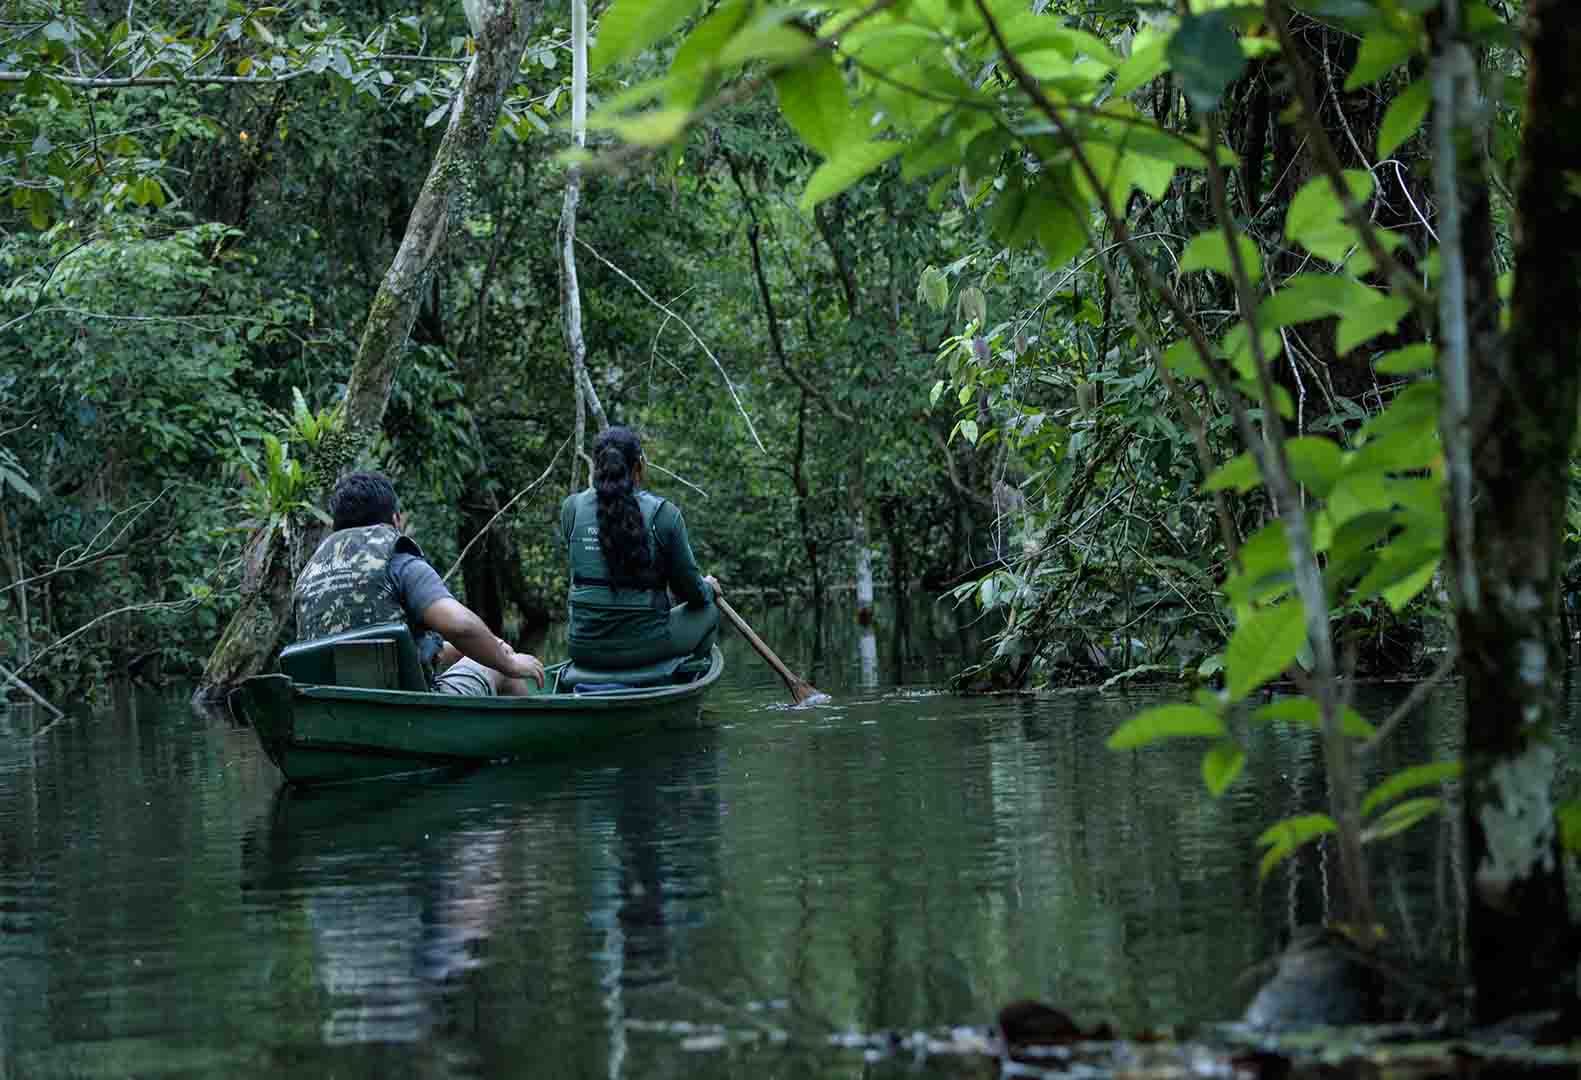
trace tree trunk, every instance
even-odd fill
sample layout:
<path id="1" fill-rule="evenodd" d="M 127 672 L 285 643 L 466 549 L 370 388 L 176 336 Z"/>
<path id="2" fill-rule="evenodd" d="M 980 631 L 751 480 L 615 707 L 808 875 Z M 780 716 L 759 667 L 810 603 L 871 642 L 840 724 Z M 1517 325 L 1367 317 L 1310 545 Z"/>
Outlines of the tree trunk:
<path id="1" fill-rule="evenodd" d="M 380 428 L 397 367 L 434 272 L 452 214 L 465 214 L 473 203 L 477 181 L 477 160 L 486 150 L 506 94 L 517 73 L 543 0 L 479 0 L 481 30 L 476 34 L 477 50 L 457 91 L 448 124 L 398 250 L 376 294 L 348 381 L 344 412 L 347 435 L 335 471 L 346 471 Z M 213 700 L 240 679 L 261 671 L 279 647 L 291 615 L 289 595 L 296 567 L 278 533 L 260 564 L 269 569 L 243 582 L 241 604 L 206 666 L 197 696 Z M 315 528 L 304 535 L 301 551 L 310 555 L 323 531 Z M 331 463 L 315 462 L 315 468 L 326 469 Z"/>
<path id="2" fill-rule="evenodd" d="M 581 187 L 581 168 L 574 163 L 568 170 L 563 206 L 558 228 L 560 263 L 560 308 L 562 331 L 570 360 L 575 401 L 575 445 L 572 457 L 570 491 L 579 491 L 579 467 L 585 453 L 586 412 L 591 409 L 601 431 L 609 425 L 586 369 L 586 354 L 575 249 L 577 216 Z M 572 139 L 577 150 L 585 147 L 587 92 L 587 0 L 572 0 L 572 41 L 573 63 L 572 96 Z"/>
<path id="3" fill-rule="evenodd" d="M 1473 482 L 1477 493 L 1471 539 L 1476 580 L 1463 583 L 1457 619 L 1465 694 L 1464 844 L 1472 876 L 1467 915 L 1468 950 L 1479 1021 L 1488 1022 L 1521 1012 L 1554 1007 L 1575 994 L 1575 968 L 1551 792 L 1556 760 L 1552 729 L 1559 714 L 1563 656 L 1555 634 L 1557 589 L 1562 563 L 1562 530 L 1581 369 L 1581 309 L 1574 301 L 1575 282 L 1581 279 L 1581 199 L 1570 179 L 1581 171 L 1581 91 L 1572 74 L 1581 68 L 1581 23 L 1563 0 L 1532 0 L 1527 9 L 1530 57 L 1516 229 L 1516 269 L 1511 326 L 1502 348 L 1475 348 L 1469 356 Z M 1473 313 L 1492 299 L 1470 295 L 1467 306 Z M 1490 256 L 1467 249 L 1467 266 Z"/>
<path id="4" fill-rule="evenodd" d="M 874 586 L 865 479 L 865 450 L 860 441 L 853 452 L 848 493 L 855 561 L 854 582 L 858 623 L 866 626 L 872 623 L 874 603 Z"/>

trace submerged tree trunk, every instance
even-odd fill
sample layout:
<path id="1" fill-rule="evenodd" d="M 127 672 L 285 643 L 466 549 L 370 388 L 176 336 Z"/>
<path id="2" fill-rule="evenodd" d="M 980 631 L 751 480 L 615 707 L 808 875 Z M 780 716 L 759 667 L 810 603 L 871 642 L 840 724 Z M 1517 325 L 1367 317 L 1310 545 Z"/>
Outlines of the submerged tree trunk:
<path id="1" fill-rule="evenodd" d="M 1571 178 L 1581 173 L 1581 85 L 1573 80 L 1581 65 L 1581 23 L 1564 0 L 1532 0 L 1527 9 L 1530 58 L 1516 228 L 1516 267 L 1511 326 L 1502 348 L 1473 348 L 1469 356 L 1473 482 L 1477 493 L 1471 542 L 1476 578 L 1465 587 L 1457 618 L 1465 694 L 1464 842 L 1471 875 L 1467 924 L 1468 950 L 1480 1021 L 1555 1006 L 1575 994 L 1575 969 L 1552 797 L 1556 755 L 1552 732 L 1559 711 L 1562 655 L 1556 633 L 1557 588 L 1562 564 L 1562 530 L 1581 369 L 1581 313 L 1573 294 L 1581 273 L 1581 198 Z M 1467 299 L 1472 312 L 1491 298 L 1472 296 Z M 1489 254 L 1467 250 L 1467 265 Z"/>
<path id="2" fill-rule="evenodd" d="M 446 130 L 399 247 L 375 297 L 348 381 L 344 411 L 346 434 L 313 468 L 326 478 L 349 469 L 380 428 L 395 374 L 446 237 L 449 219 L 472 205 L 477 181 L 476 161 L 486 150 L 506 94 L 517 73 L 543 0 L 480 0 L 478 47 L 457 92 Z M 260 563 L 268 572 L 249 576 L 242 584 L 241 604 L 207 663 L 197 695 L 212 700 L 241 679 L 261 671 L 278 648 L 290 622 L 290 591 L 296 565 L 277 533 Z M 302 553 L 310 555 L 321 529 L 311 529 L 304 538 Z"/>

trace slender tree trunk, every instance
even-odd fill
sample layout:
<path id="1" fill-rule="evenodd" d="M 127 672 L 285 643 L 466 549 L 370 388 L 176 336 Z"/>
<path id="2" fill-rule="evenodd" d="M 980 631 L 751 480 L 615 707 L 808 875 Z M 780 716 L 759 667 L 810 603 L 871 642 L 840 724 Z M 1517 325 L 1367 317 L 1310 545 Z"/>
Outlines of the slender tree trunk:
<path id="1" fill-rule="evenodd" d="M 1581 371 L 1581 309 L 1573 295 L 1581 273 L 1581 198 L 1570 179 L 1581 172 L 1581 42 L 1581 20 L 1564 0 L 1532 0 L 1526 8 L 1530 53 L 1516 233 L 1516 271 L 1510 327 L 1503 349 L 1485 343 L 1469 352 L 1473 484 L 1477 493 L 1470 542 L 1476 578 L 1457 583 L 1464 595 L 1456 613 L 1465 690 L 1464 840 L 1471 879 L 1468 900 L 1467 941 L 1478 1018 L 1484 1022 L 1556 1005 L 1575 996 L 1575 969 L 1552 798 L 1563 659 L 1556 633 L 1556 605 L 1562 560 L 1562 532 Z M 1486 265 L 1490 253 L 1471 249 L 1482 229 L 1467 227 L 1466 266 Z M 1493 298 L 1469 294 L 1473 336 L 1476 330 Z M 1458 103 L 1475 104 L 1474 87 L 1456 94 Z M 1485 211 L 1474 204 L 1461 208 L 1470 220 Z"/>
<path id="2" fill-rule="evenodd" d="M 358 453 L 379 431 L 395 374 L 445 240 L 451 215 L 465 214 L 475 199 L 478 158 L 485 153 L 505 96 L 518 71 L 529 39 L 542 7 L 542 0 L 479 0 L 482 27 L 476 35 L 477 50 L 458 89 L 447 127 L 399 248 L 376 294 L 348 381 L 344 413 L 347 435 L 334 462 L 315 462 L 315 469 L 343 471 L 353 467 Z M 261 671 L 281 645 L 291 618 L 290 592 L 296 566 L 281 534 L 265 540 L 268 549 L 256 563 L 266 571 L 244 579 L 240 606 L 207 663 L 197 696 L 213 699 L 241 679 Z M 302 536 L 299 550 L 309 555 L 323 531 L 315 527 Z"/>
<path id="3" fill-rule="evenodd" d="M 854 581 L 858 622 L 865 626 L 872 622 L 874 603 L 874 583 L 867 508 L 865 466 L 865 449 L 859 441 L 852 454 L 848 493 L 855 561 Z"/>
<path id="4" fill-rule="evenodd" d="M 575 250 L 577 214 L 581 189 L 581 169 L 574 163 L 568 170 L 563 206 L 558 228 L 560 260 L 560 301 L 562 330 L 570 360 L 575 400 L 575 444 L 571 467 L 571 491 L 579 490 L 579 467 L 585 453 L 586 415 L 591 408 L 601 430 L 609 424 L 586 369 L 586 355 Z M 587 71 L 587 0 L 572 0 L 572 41 L 573 63 L 572 94 L 572 134 L 574 147 L 581 150 L 586 143 Z"/>

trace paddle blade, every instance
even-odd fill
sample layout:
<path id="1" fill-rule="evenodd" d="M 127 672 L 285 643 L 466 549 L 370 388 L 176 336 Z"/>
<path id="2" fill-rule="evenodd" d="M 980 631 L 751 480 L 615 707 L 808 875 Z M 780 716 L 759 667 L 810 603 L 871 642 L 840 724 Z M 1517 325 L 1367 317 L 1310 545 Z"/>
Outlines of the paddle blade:
<path id="1" fill-rule="evenodd" d="M 829 703 L 833 699 L 807 682 L 800 680 L 786 683 L 796 706 L 811 706 Z"/>

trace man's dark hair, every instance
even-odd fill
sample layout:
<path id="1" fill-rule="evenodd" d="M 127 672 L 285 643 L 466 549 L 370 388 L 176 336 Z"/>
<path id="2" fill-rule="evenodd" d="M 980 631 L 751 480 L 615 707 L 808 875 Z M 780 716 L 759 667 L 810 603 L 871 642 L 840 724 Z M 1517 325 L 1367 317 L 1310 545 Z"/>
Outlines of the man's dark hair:
<path id="1" fill-rule="evenodd" d="M 329 501 L 335 531 L 381 524 L 393 524 L 395 515 L 399 509 L 399 503 L 392 482 L 382 474 L 371 472 L 359 472 L 350 474 L 338 481 Z"/>

